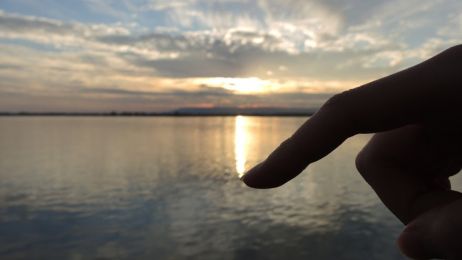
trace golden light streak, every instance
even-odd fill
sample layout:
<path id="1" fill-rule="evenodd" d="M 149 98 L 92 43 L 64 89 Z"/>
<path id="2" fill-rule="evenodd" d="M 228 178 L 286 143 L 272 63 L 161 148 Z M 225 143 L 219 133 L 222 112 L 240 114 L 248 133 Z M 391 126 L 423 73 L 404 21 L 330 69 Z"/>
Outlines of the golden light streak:
<path id="1" fill-rule="evenodd" d="M 247 129 L 248 125 L 248 121 L 249 119 L 243 116 L 236 116 L 235 121 L 235 137 L 234 144 L 236 171 L 240 179 L 244 174 L 246 169 L 247 153 L 247 147 L 249 143 L 249 134 Z"/>

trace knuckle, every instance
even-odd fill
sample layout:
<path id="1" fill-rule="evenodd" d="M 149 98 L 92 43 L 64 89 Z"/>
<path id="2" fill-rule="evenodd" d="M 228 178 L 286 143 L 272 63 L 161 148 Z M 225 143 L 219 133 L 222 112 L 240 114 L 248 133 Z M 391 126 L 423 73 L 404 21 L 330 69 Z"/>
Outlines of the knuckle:
<path id="1" fill-rule="evenodd" d="M 356 168 L 360 174 L 364 176 L 368 171 L 369 167 L 370 169 L 369 164 L 370 164 L 366 157 L 365 153 L 362 151 L 356 156 L 355 163 Z"/>
<path id="2" fill-rule="evenodd" d="M 461 54 L 462 56 L 462 44 L 458 44 L 458 45 L 453 46 L 447 49 L 447 51 L 460 56 Z"/>
<path id="3" fill-rule="evenodd" d="M 348 101 L 349 97 L 351 94 L 351 90 L 349 90 L 336 94 L 327 100 L 327 102 L 323 105 L 323 109 L 332 110 L 342 110 L 347 107 L 348 107 Z"/>
<path id="4" fill-rule="evenodd" d="M 359 105 L 354 103 L 355 97 L 354 98 L 355 93 L 354 88 L 337 94 L 333 96 L 322 106 L 320 110 L 328 115 L 332 118 L 335 118 L 335 125 L 344 128 L 344 130 L 350 133 L 350 135 L 356 134 L 357 129 L 360 128 L 361 125 Z"/>
<path id="5" fill-rule="evenodd" d="M 436 56 L 442 57 L 438 59 L 444 64 L 446 64 L 452 66 L 460 66 L 462 57 L 462 44 L 460 44 L 451 47 L 445 50 L 439 55 Z"/>
<path id="6" fill-rule="evenodd" d="M 370 149 L 367 145 L 361 152 L 359 152 L 355 159 L 355 164 L 356 168 L 363 178 L 370 184 L 373 177 L 380 169 L 384 167 L 388 167 L 388 162 L 380 155 Z"/>

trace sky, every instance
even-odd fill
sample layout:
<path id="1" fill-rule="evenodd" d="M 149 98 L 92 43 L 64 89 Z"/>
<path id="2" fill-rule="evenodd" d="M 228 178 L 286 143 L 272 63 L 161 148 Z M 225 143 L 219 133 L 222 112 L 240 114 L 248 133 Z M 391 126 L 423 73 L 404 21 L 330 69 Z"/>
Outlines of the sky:
<path id="1" fill-rule="evenodd" d="M 170 0 L 0 0 L 0 111 L 19 111 L 48 112 L 163 111 L 184 107 L 238 106 L 243 107 L 317 107 L 335 93 L 352 88 L 416 64 L 462 41 L 462 0 L 348 0 Z"/>

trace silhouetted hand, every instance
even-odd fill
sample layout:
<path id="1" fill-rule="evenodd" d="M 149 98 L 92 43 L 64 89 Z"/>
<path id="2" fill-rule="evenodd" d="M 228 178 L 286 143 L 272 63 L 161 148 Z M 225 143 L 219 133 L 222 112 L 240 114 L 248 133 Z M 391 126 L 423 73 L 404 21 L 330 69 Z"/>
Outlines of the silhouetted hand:
<path id="1" fill-rule="evenodd" d="M 410 257 L 421 259 L 433 258 L 462 259 L 462 194 L 451 189 L 448 177 L 457 173 L 462 166 L 462 44 L 449 49 L 426 61 L 408 69 L 348 91 L 336 95 L 326 102 L 321 109 L 299 128 L 290 138 L 285 141 L 263 162 L 253 168 L 242 178 L 249 187 L 260 188 L 271 188 L 279 186 L 295 177 L 311 163 L 324 157 L 342 143 L 347 138 L 360 133 L 377 133 L 355 159 L 358 170 L 375 191 L 387 207 L 407 226 L 398 239 L 398 243 L 403 253 Z"/>

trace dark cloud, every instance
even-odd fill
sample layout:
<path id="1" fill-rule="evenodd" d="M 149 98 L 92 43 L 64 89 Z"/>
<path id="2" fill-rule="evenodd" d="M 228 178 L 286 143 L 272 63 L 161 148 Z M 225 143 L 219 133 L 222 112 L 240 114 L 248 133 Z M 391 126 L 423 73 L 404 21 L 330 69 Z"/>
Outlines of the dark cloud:
<path id="1" fill-rule="evenodd" d="M 230 103 L 236 105 L 245 105 L 249 106 L 254 105 L 292 106 L 296 105 L 302 107 L 306 106 L 311 107 L 318 107 L 334 94 L 330 93 L 312 93 L 294 92 L 263 94 L 249 94 L 241 95 L 225 89 L 201 85 L 199 90 L 193 91 L 176 90 L 163 92 L 156 92 L 138 91 L 110 88 L 82 88 L 81 93 L 102 94 L 108 94 L 123 97 L 138 97 L 144 99 L 150 99 L 156 102 L 163 102 L 167 99 L 181 107 L 181 102 L 187 102 L 191 104 L 199 104 L 208 101 L 218 106 L 222 104 Z"/>
<path id="2" fill-rule="evenodd" d="M 22 70 L 22 66 L 17 65 L 13 64 L 0 64 L 0 70 L 16 70 L 14 71 Z"/>
<path id="3" fill-rule="evenodd" d="M 240 95 L 227 90 L 203 85 L 196 91 L 172 90 L 173 91 L 159 92 L 138 91 L 108 87 L 106 88 L 87 88 L 76 86 L 70 87 L 60 92 L 55 92 L 51 95 L 45 92 L 1 91 L 0 98 L 0 111 L 65 111 L 69 112 L 84 111 L 90 112 L 97 111 L 161 111 L 173 109 L 180 107 L 192 107 L 206 104 L 213 106 L 250 106 L 254 107 L 258 106 L 267 107 L 273 106 L 282 107 L 301 107 L 314 108 L 318 107 L 328 99 L 333 94 L 327 93 L 305 93 L 299 92 L 264 94 Z"/>
<path id="4" fill-rule="evenodd" d="M 45 19 L 46 18 L 31 17 L 9 14 L 0 15 L 0 30 L 3 32 L 13 32 L 20 33 L 34 31 L 40 31 L 45 33 L 49 33 L 66 34 L 75 30 L 75 27 L 67 23 L 62 23 L 55 20 Z"/>
<path id="5" fill-rule="evenodd" d="M 124 89 L 116 88 L 88 88 L 80 87 L 79 92 L 83 93 L 102 94 L 106 94 L 128 96 L 133 96 L 154 97 L 154 98 L 158 97 L 173 96 L 181 98 L 181 97 L 210 96 L 228 96 L 235 95 L 230 91 L 222 88 L 212 87 L 205 85 L 200 85 L 198 90 L 192 91 L 182 90 L 178 89 L 161 92 L 149 91 L 140 91 Z"/>
<path id="6" fill-rule="evenodd" d="M 212 44 L 197 47 L 195 52 L 183 52 L 177 58 L 157 59 L 150 59 L 146 56 L 133 53 L 125 53 L 120 55 L 132 64 L 145 68 L 151 68 L 156 75 L 175 78 L 194 77 L 240 77 L 259 76 L 266 79 L 268 71 L 273 71 L 275 77 L 311 77 L 321 80 L 356 80 L 367 79 L 385 73 L 389 73 L 400 68 L 398 63 L 396 66 L 372 67 L 368 68 L 364 66 L 365 61 L 370 57 L 381 52 L 381 49 L 334 51 L 321 51 L 309 53 L 292 54 L 282 51 L 271 51 L 254 44 L 230 45 L 220 40 L 214 40 Z M 284 71 L 279 70 L 280 66 L 286 67 Z"/>
<path id="7" fill-rule="evenodd" d="M 151 48 L 160 51 L 184 51 L 191 50 L 194 46 L 191 41 L 186 38 L 185 36 L 177 34 L 159 33 L 149 33 L 136 36 L 137 35 L 113 35 L 95 36 L 94 40 L 104 43 L 112 45 L 121 46 L 132 46 L 144 48 Z"/>
<path id="8" fill-rule="evenodd" d="M 128 60 L 134 65 L 146 68 L 152 68 L 155 74 L 159 76 L 177 78 L 200 77 L 238 77 L 245 74 L 245 68 L 240 66 L 231 60 L 217 59 L 209 59 L 203 56 L 197 55 L 189 55 L 184 57 L 173 59 L 162 59 L 150 60 L 140 56 L 132 56 Z"/>

